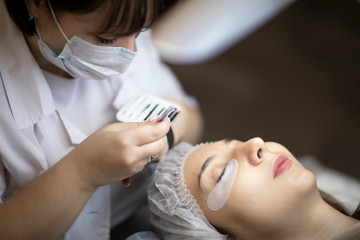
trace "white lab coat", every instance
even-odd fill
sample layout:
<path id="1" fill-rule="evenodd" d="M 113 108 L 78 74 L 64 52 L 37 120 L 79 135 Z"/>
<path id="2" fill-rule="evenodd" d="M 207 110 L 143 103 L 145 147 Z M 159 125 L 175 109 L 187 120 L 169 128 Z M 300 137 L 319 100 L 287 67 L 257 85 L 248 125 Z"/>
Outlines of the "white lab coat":
<path id="1" fill-rule="evenodd" d="M 3 2 L 0 1 L 0 158 L 0 204 L 8 199 L 23 187 L 52 166 L 88 136 L 99 128 L 116 121 L 115 114 L 128 99 L 135 94 L 143 92 L 166 98 L 173 98 L 193 106 L 197 106 L 196 100 L 185 94 L 180 84 L 168 69 L 160 62 L 159 57 L 152 45 L 150 39 L 150 32 L 140 35 L 137 41 L 138 54 L 126 73 L 120 76 L 101 81 L 78 79 L 66 80 L 41 70 L 34 59 L 21 33 L 9 17 Z M 109 239 L 109 231 L 112 226 L 122 221 L 134 212 L 139 206 L 145 202 L 146 186 L 151 171 L 145 171 L 131 178 L 132 184 L 130 188 L 122 188 L 119 183 L 99 188 L 90 199 L 77 219 L 62 239 Z"/>

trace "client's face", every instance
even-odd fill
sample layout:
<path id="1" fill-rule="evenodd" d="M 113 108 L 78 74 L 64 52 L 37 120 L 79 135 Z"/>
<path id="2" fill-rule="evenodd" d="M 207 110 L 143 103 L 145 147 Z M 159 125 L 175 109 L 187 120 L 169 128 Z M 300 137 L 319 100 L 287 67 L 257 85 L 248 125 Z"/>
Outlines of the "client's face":
<path id="1" fill-rule="evenodd" d="M 215 226 L 228 233 L 237 234 L 237 232 L 243 236 L 253 237 L 257 235 L 279 233 L 279 229 L 290 227 L 293 219 L 304 213 L 307 207 L 318 196 L 314 174 L 305 169 L 286 148 L 279 144 L 271 142 L 264 143 L 261 138 L 254 138 L 246 142 L 235 141 L 221 141 L 204 145 L 193 152 L 186 161 L 184 171 L 186 185 L 200 206 L 208 220 Z M 208 204 L 208 197 L 217 184 L 223 184 L 216 191 L 220 192 L 215 196 L 215 205 L 219 206 L 218 202 L 226 202 L 219 210 Z M 234 172 L 234 177 L 225 177 L 230 171 Z M 234 164 L 228 164 L 234 158 L 237 164 L 234 170 Z M 231 179 L 234 179 L 232 187 L 231 187 Z M 229 188 L 229 195 L 225 192 Z"/>

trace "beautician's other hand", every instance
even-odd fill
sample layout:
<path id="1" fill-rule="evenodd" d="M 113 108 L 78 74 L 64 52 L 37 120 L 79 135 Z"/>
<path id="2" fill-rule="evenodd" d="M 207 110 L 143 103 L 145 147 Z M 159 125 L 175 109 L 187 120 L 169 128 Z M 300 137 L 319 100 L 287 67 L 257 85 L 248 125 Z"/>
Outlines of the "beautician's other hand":
<path id="1" fill-rule="evenodd" d="M 96 188 L 100 186 L 109 184 L 120 181 L 133 175 L 141 171 L 148 162 L 148 157 L 153 156 L 159 156 L 167 146 L 167 141 L 166 134 L 169 130 L 171 121 L 167 118 L 161 122 L 149 121 L 151 122 L 129 123 L 117 123 L 109 125 L 99 130 L 90 136 L 71 152 L 66 156 L 71 158 L 72 163 L 80 178 L 87 186 Z"/>
<path id="2" fill-rule="evenodd" d="M 182 110 L 172 125 L 173 134 L 174 138 L 174 145 L 175 145 L 182 141 L 185 141 L 192 144 L 196 144 L 200 141 L 203 131 L 203 120 L 201 110 L 194 107 L 191 107 L 173 99 L 165 99 L 171 101 L 181 106 Z"/>
<path id="3" fill-rule="evenodd" d="M 182 110 L 181 112 L 173 123 L 171 128 L 173 132 L 173 145 L 175 145 L 182 141 L 185 141 L 193 144 L 197 144 L 201 138 L 203 130 L 203 120 L 202 115 L 199 109 L 184 104 L 174 99 L 169 99 L 169 98 L 165 100 L 167 100 L 181 106 Z M 156 157 L 156 161 L 161 160 L 166 155 L 169 150 L 169 146 L 168 143 Z"/>

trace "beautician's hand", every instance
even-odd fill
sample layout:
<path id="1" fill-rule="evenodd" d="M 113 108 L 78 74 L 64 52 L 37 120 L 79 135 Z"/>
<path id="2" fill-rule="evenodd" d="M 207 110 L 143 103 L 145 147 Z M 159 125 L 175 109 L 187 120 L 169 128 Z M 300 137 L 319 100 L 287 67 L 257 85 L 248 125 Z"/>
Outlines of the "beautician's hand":
<path id="1" fill-rule="evenodd" d="M 158 154 L 154 156 L 155 158 L 155 162 L 161 161 L 160 160 L 164 157 L 165 157 L 169 150 L 168 141 L 166 138 L 166 144 L 159 153 L 160 154 Z"/>
<path id="2" fill-rule="evenodd" d="M 67 157 L 70 157 L 74 167 L 79 174 L 79 176 L 88 186 L 96 188 L 100 186 L 109 184 L 120 181 L 133 175 L 141 171 L 148 162 L 148 157 L 153 156 L 159 156 L 167 147 L 167 141 L 166 134 L 171 126 L 168 117 L 161 122 L 156 123 L 155 121 L 136 123 L 117 123 L 109 125 L 99 130 L 90 136 L 71 152 Z"/>

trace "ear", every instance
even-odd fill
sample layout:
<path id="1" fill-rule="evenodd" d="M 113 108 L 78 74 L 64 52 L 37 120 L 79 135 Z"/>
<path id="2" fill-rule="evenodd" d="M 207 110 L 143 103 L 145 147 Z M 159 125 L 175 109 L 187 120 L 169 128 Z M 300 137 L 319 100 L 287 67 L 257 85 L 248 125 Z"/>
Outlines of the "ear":
<path id="1" fill-rule="evenodd" d="M 34 18 L 38 18 L 42 7 L 46 5 L 46 4 L 45 0 L 25 0 L 25 4 L 29 15 L 29 20 L 32 20 Z"/>

